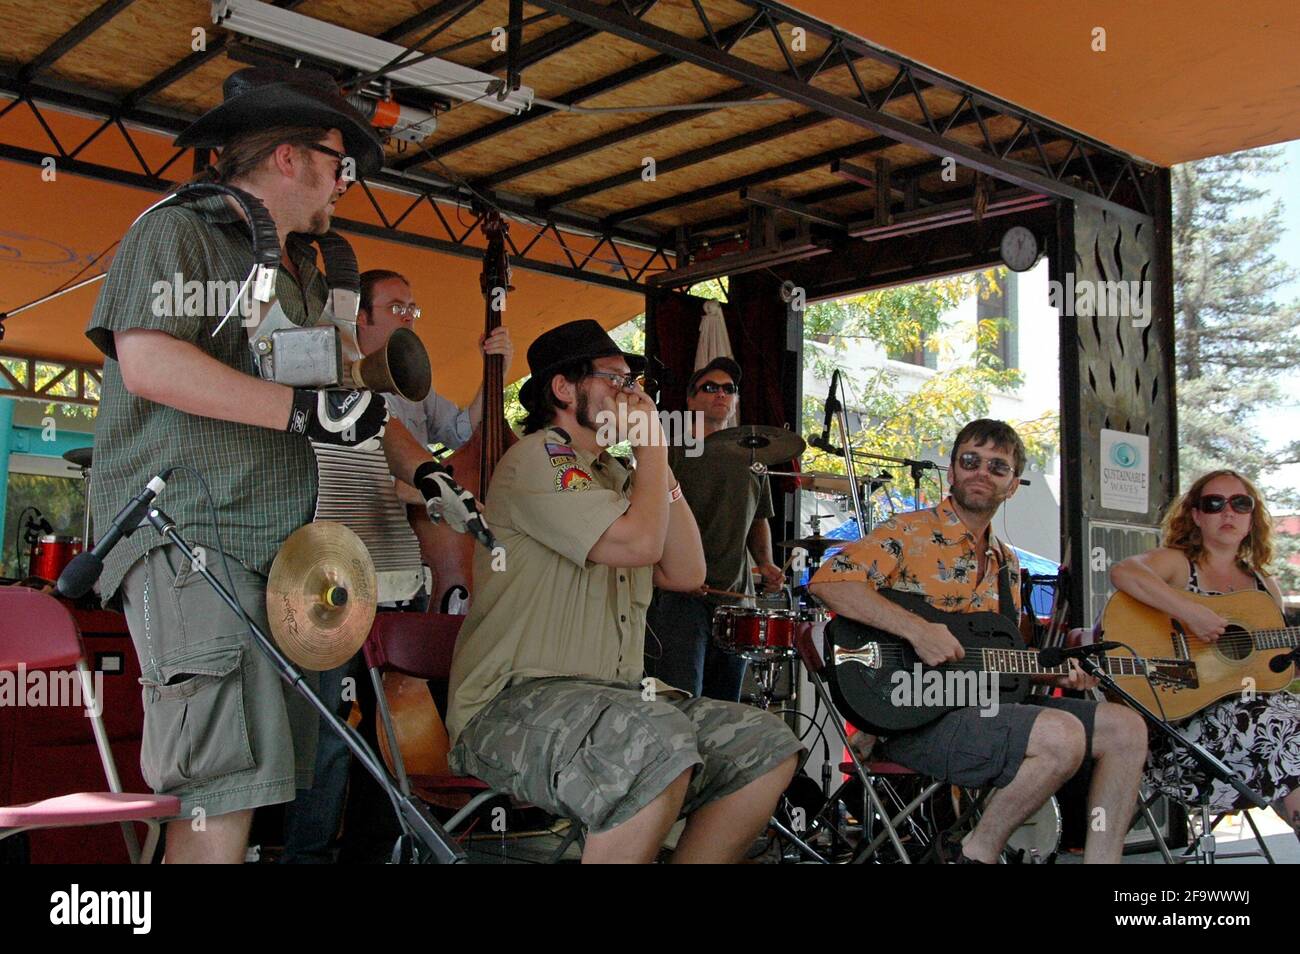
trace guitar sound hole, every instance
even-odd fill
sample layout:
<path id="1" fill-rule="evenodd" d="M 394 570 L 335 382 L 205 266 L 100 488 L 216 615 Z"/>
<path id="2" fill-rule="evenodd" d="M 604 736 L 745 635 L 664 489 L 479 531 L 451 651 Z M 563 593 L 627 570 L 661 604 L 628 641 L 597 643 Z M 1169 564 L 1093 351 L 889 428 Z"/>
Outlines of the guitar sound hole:
<path id="1" fill-rule="evenodd" d="M 1248 657 L 1251 653 L 1253 648 L 1251 638 L 1248 632 L 1237 626 L 1230 626 L 1223 636 L 1218 640 L 1217 647 L 1218 651 L 1230 660 L 1239 661 Z"/>

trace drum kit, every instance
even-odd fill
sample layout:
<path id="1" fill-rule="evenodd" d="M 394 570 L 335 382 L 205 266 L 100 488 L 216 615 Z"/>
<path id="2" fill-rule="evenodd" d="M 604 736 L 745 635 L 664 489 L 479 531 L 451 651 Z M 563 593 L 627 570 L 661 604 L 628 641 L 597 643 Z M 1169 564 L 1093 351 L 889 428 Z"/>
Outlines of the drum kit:
<path id="1" fill-rule="evenodd" d="M 45 520 L 40 520 L 46 532 L 31 533 L 28 538 L 29 549 L 28 577 L 53 585 L 63 571 L 83 549 L 83 541 L 90 540 L 90 506 L 89 485 L 92 451 L 89 446 L 66 451 L 62 457 L 80 470 L 85 489 L 85 501 L 82 536 L 54 533 Z"/>

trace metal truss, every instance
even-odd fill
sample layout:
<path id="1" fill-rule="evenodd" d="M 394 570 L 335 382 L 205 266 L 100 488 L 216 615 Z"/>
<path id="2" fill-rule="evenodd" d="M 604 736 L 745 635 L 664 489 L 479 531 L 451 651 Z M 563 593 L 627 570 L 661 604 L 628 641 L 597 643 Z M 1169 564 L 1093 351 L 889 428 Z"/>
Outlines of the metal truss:
<path id="1" fill-rule="evenodd" d="M 877 48 L 771 0 L 744 0 L 755 12 L 743 22 L 741 35 L 769 34 L 788 70 L 782 74 L 734 55 L 734 27 L 725 44 L 701 2 L 693 4 L 705 35 L 698 39 L 675 33 L 629 14 L 620 3 L 603 6 L 588 0 L 529 0 L 535 5 L 590 27 L 648 47 L 666 56 L 731 77 L 755 90 L 776 95 L 832 118 L 859 125 L 893 141 L 911 145 L 1030 190 L 1103 207 L 1120 214 L 1150 216 L 1155 208 L 1153 167 L 1138 162 L 1128 155 L 907 60 Z M 796 27 L 827 42 L 827 50 L 812 63 L 798 64 L 792 39 L 782 33 L 782 26 L 790 36 Z M 858 93 L 856 98 L 812 86 L 812 79 L 830 67 L 846 67 Z M 883 91 L 868 90 L 857 65 L 865 59 L 897 69 L 895 80 Z M 935 116 L 922 94 L 929 85 L 946 88 L 961 96 L 957 106 L 946 116 Z M 899 97 L 915 102 L 923 121 L 914 122 L 883 110 L 884 104 Z M 987 122 L 998 115 L 1019 120 L 1017 131 L 1008 139 L 994 141 Z M 983 135 L 974 146 L 948 135 L 960 117 L 976 124 Z M 1064 159 L 1054 163 L 1043 148 L 1046 139 L 1069 142 Z M 1011 156 L 1032 148 L 1029 156 Z"/>
<path id="2" fill-rule="evenodd" d="M 510 238 L 511 263 L 516 267 L 602 286 L 641 293 L 646 275 L 673 268 L 673 248 L 654 231 L 605 226 L 594 218 L 559 211 L 539 213 L 530 202 L 418 173 L 400 173 L 384 170 L 362 183 L 370 220 L 335 219 L 341 230 L 463 257 L 478 258 L 483 253 L 477 232 L 478 208 L 495 207 L 520 226 Z M 192 149 L 173 149 L 165 160 L 151 164 L 137 140 L 140 128 L 172 136 L 188 125 L 188 118 L 155 110 L 127 109 L 91 90 L 18 83 L 16 79 L 0 78 L 0 92 L 16 97 L 0 110 L 0 121 L 12 110 L 27 109 L 50 140 L 47 151 L 0 142 L 0 158 L 37 166 L 53 156 L 59 171 L 156 192 L 167 192 L 186 177 L 176 173 L 178 163 L 188 171 L 192 164 L 179 163 Z M 101 119 L 97 127 L 74 143 L 57 135 L 43 111 L 51 107 Z M 82 158 L 87 148 L 107 134 L 126 145 L 132 158 L 127 168 L 88 161 Z M 438 227 L 431 232 L 411 227 L 411 214 L 425 205 L 432 209 Z M 379 192 L 399 193 L 409 200 L 404 211 L 394 216 L 386 212 L 379 198 Z M 551 259 L 529 254 L 548 246 L 559 250 Z"/>

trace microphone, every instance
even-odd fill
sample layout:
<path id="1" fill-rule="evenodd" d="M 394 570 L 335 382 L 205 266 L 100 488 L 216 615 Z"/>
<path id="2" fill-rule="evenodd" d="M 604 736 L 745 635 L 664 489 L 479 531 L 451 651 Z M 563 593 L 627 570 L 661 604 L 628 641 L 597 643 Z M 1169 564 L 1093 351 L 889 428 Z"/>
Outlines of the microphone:
<path id="1" fill-rule="evenodd" d="M 175 469 L 170 467 L 160 475 L 151 478 L 144 490 L 130 501 L 113 520 L 110 526 L 91 551 L 80 554 L 61 573 L 56 584 L 56 593 L 67 598 L 75 599 L 84 596 L 99 578 L 103 569 L 103 560 L 121 539 L 130 535 L 140 526 L 152 502 L 165 487 L 167 479 Z"/>
<path id="2" fill-rule="evenodd" d="M 1122 648 L 1122 644 L 1115 642 L 1100 642 L 1072 648 L 1058 647 L 1053 647 L 1040 650 L 1038 654 L 1038 663 L 1044 668 L 1054 668 L 1058 666 L 1065 660 L 1071 658 L 1083 658 L 1090 655 L 1101 655 L 1108 651 Z"/>
<path id="3" fill-rule="evenodd" d="M 838 367 L 833 373 L 825 405 L 823 428 L 820 436 L 813 436 L 808 439 L 809 445 L 832 454 L 843 454 L 843 448 L 832 445 L 829 440 L 829 436 L 832 418 L 839 408 L 839 404 L 836 395 L 840 372 Z"/>

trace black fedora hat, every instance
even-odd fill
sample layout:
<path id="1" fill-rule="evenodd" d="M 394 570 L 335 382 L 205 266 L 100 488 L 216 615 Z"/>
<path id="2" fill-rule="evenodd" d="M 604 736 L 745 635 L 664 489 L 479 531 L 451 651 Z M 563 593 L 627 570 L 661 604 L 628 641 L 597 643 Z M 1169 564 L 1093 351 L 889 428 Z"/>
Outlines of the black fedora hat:
<path id="1" fill-rule="evenodd" d="M 549 378 L 561 368 L 575 362 L 622 355 L 633 373 L 638 374 L 646 368 L 645 357 L 622 351 L 599 323 L 593 319 L 580 319 L 563 324 L 542 334 L 528 348 L 527 356 L 531 377 L 520 387 L 519 400 L 524 407 L 531 410 L 532 403 L 538 394 L 538 381 L 549 385 Z"/>
<path id="2" fill-rule="evenodd" d="M 210 110 L 181 132 L 174 143 L 180 147 L 221 147 L 241 133 L 279 126 L 316 126 L 341 130 L 346 154 L 355 159 L 358 177 L 372 174 L 382 168 L 384 157 L 382 142 L 372 126 L 342 95 L 336 82 L 327 74 L 318 70 L 281 67 L 250 67 L 233 72 L 223 83 L 223 102 Z"/>

